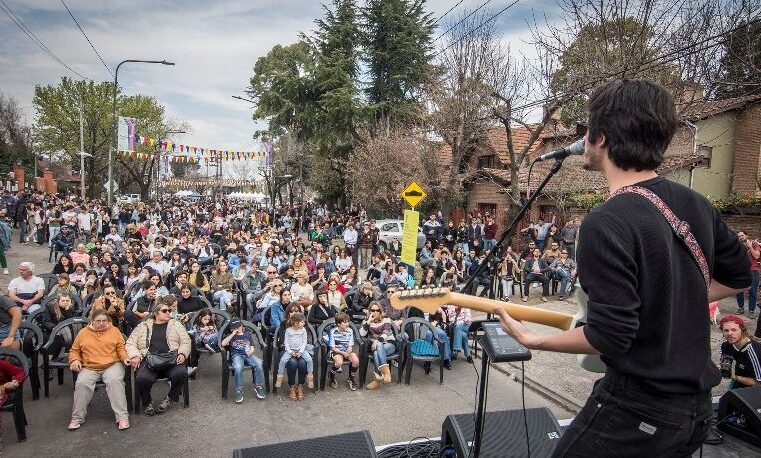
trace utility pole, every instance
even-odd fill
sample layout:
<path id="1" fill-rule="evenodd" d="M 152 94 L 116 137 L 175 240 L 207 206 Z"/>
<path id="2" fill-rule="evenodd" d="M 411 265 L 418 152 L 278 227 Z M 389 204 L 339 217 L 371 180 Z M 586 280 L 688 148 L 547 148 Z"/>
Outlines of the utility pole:
<path id="1" fill-rule="evenodd" d="M 80 98 L 79 109 L 79 116 L 80 138 L 80 179 L 81 197 L 84 201 L 86 195 L 85 184 L 85 168 L 84 159 L 85 155 L 84 150 L 83 127 L 83 118 L 82 103 Z"/>

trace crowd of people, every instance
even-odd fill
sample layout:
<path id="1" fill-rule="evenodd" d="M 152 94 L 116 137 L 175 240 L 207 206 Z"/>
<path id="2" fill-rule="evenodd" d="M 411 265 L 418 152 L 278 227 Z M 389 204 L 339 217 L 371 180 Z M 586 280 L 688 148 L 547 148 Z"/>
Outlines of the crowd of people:
<path id="1" fill-rule="evenodd" d="M 54 280 L 43 281 L 35 264 L 23 261 L 0 303 L 0 340 L 3 346 L 18 346 L 18 326 L 22 319 L 37 320 L 47 340 L 57 323 L 85 314 L 91 323 L 76 335 L 67 355 L 71 370 L 78 373 L 69 430 L 81 428 L 97 381 L 105 383 L 119 430 L 130 427 L 124 385 L 125 370 L 135 370 L 135 387 L 146 415 L 162 414 L 178 401 L 183 386 L 199 365 L 199 352 L 229 350 L 237 403 L 244 401 L 244 371 L 252 369 L 255 398 L 266 398 L 264 362 L 257 354 L 258 338 L 246 323 L 250 320 L 276 352 L 275 387 L 288 384 L 288 398 L 297 401 L 305 398 L 305 390 L 315 387 L 316 346 L 323 340 L 329 351 L 328 385 L 338 389 L 337 376 L 348 363 L 347 388 L 357 390 L 360 358 L 355 348 L 363 345 L 374 369 L 366 390 L 377 390 L 391 381 L 392 356 L 400 351 L 400 327 L 406 318 L 422 317 L 432 325 L 424 340 L 443 343 L 443 366 L 449 369 L 460 354 L 469 363 L 472 358 L 467 330 L 472 318 L 469 310 L 450 304 L 429 315 L 414 308 L 393 309 L 388 297 L 398 290 L 415 287 L 446 287 L 458 289 L 472 279 L 470 293 L 510 301 L 517 286 L 522 300 L 527 302 L 532 284 L 541 286 L 541 300 L 547 301 L 552 288 L 562 301 L 574 287 L 577 273 L 575 258 L 578 221 L 571 219 L 559 229 L 554 213 L 524 228 L 515 250 L 510 245 L 496 254 L 476 278 L 472 278 L 496 243 L 497 225 L 493 215 L 474 213 L 459 221 L 446 221 L 440 212 L 431 214 L 421 227 L 426 239 L 415 269 L 399 261 L 400 244 L 380 244 L 380 228 L 362 210 L 332 211 L 323 206 L 268 211 L 255 205 L 227 201 L 170 199 L 159 203 L 109 206 L 100 202 L 36 194 L 5 197 L 0 222 L 0 265 L 8 275 L 3 249 L 11 249 L 11 225 L 18 226 L 18 243 L 47 245 L 56 259 L 51 271 Z M 165 398 L 155 403 L 150 391 L 157 378 L 169 378 L 172 387 Z M 54 360 L 66 349 L 64 339 L 56 335 L 45 357 Z M 309 334 L 330 318 L 334 323 L 316 343 Z M 222 324 L 213 311 L 226 312 L 232 319 Z"/>

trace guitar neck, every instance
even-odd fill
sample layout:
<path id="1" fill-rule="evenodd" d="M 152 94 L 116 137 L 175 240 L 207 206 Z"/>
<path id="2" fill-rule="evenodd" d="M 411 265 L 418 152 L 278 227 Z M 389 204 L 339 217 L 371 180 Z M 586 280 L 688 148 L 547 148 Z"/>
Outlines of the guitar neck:
<path id="1" fill-rule="evenodd" d="M 522 321 L 526 321 L 556 328 L 562 330 L 567 330 L 572 326 L 573 317 L 564 313 L 540 309 L 535 307 L 527 306 L 484 298 L 465 294 L 451 292 L 451 302 L 455 305 L 470 309 L 487 313 L 492 313 L 495 306 L 503 307 L 513 319 Z"/>

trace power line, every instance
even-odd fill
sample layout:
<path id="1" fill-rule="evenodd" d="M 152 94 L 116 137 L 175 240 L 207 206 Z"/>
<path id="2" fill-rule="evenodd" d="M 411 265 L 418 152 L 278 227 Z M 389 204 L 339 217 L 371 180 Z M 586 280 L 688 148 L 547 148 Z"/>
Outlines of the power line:
<path id="1" fill-rule="evenodd" d="M 458 2 L 443 14 L 438 18 L 435 20 L 434 24 L 438 24 L 438 22 L 446 16 L 453 10 L 462 3 L 463 3 L 464 0 L 459 0 Z"/>
<path id="2" fill-rule="evenodd" d="M 112 78 L 114 75 L 97 50 L 83 29 L 80 25 L 75 17 L 72 12 L 64 1 L 65 0 L 61 0 L 61 2 L 87 41 L 92 49 L 95 53 L 101 62 L 107 70 L 111 74 Z"/>
<path id="3" fill-rule="evenodd" d="M 436 53 L 432 57 L 434 58 L 441 54 L 452 47 L 456 44 L 462 41 L 467 37 L 485 25 L 490 22 L 513 6 L 521 0 L 515 0 L 504 8 L 496 13 L 492 16 L 475 27 L 467 32 L 461 37 Z"/>
<path id="4" fill-rule="evenodd" d="M 31 40 L 50 57 L 74 74 L 80 77 L 80 78 L 92 81 L 90 78 L 86 77 L 75 70 L 68 65 L 56 55 L 33 33 L 3 0 L 0 0 L 0 9 L 2 9 L 13 23 Z"/>
<path id="5" fill-rule="evenodd" d="M 460 24 L 462 23 L 473 15 L 482 8 L 493 0 L 487 0 L 482 4 L 461 20 L 456 23 L 450 27 L 444 32 L 432 41 L 433 44 L 440 39 Z"/>

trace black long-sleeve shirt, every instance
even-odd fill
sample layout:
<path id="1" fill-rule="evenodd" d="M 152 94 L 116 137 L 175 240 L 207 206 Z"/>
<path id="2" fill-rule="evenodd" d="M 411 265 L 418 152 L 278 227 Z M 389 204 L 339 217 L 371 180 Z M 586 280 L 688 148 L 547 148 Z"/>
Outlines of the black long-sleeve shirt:
<path id="1" fill-rule="evenodd" d="M 608 201 L 585 218 L 579 231 L 578 262 L 581 287 L 589 295 L 587 324 L 584 328 L 585 335 L 591 345 L 600 352 L 607 366 L 622 374 L 633 377 L 649 388 L 661 393 L 705 393 L 720 382 L 720 373 L 711 358 L 707 291 L 701 273 L 686 246 L 682 245 L 657 207 L 642 196 L 624 193 Z M 724 223 L 719 212 L 702 196 L 679 184 L 658 177 L 638 183 L 659 196 L 680 219 L 687 221 L 705 256 L 713 279 L 731 288 L 747 288 L 751 282 L 748 256 L 736 236 Z"/>

